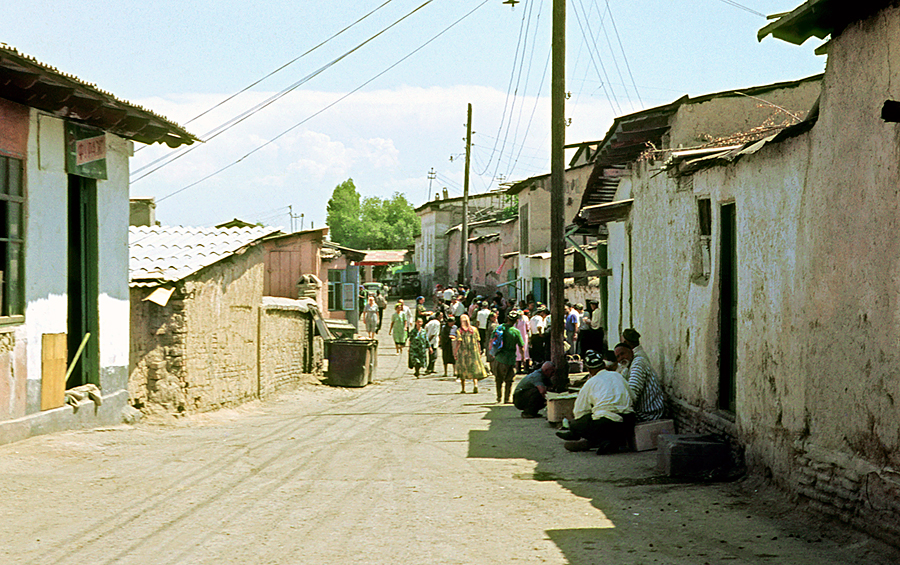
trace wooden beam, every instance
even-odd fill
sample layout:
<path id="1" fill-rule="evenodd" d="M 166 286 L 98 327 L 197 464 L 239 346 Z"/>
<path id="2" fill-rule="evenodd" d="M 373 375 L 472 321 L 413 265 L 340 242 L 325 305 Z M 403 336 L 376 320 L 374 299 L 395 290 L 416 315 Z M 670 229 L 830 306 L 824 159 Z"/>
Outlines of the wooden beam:
<path id="1" fill-rule="evenodd" d="M 574 278 L 597 277 L 608 277 L 612 276 L 612 269 L 595 269 L 597 270 L 582 271 L 566 272 L 564 275 L 565 278 Z"/>

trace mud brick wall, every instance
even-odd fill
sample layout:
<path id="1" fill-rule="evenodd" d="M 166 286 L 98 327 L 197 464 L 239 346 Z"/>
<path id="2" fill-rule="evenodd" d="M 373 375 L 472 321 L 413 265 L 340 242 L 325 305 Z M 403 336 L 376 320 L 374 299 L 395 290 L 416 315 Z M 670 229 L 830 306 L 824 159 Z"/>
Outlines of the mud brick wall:
<path id="1" fill-rule="evenodd" d="M 321 353 L 317 360 L 313 340 L 313 321 L 311 315 L 297 307 L 278 304 L 263 304 L 260 325 L 260 396 L 264 398 L 268 396 L 293 387 L 302 382 L 313 381 L 312 374 L 321 371 Z"/>
<path id="2" fill-rule="evenodd" d="M 719 413 L 706 411 L 683 400 L 669 396 L 667 406 L 667 412 L 675 422 L 676 432 L 680 434 L 698 434 L 711 435 L 729 444 L 732 455 L 732 465 L 736 473 L 743 471 L 745 467 L 744 458 L 744 449 L 738 438 L 738 432 L 736 424 L 728 415 Z"/>
<path id="3" fill-rule="evenodd" d="M 131 292 L 130 309 L 130 356 L 128 389 L 130 405 L 146 413 L 183 413 L 187 409 L 185 391 L 186 376 L 185 369 L 185 350 L 187 329 L 184 314 L 184 301 L 174 295 L 164 307 L 143 299 L 155 289 L 133 288 Z"/>
<path id="4" fill-rule="evenodd" d="M 807 440 L 796 440 L 793 444 L 796 464 L 789 487 L 814 510 L 833 516 L 864 531 L 868 531 L 895 545 L 900 545 L 900 473 L 888 467 L 878 465 L 846 453 L 824 449 Z"/>
<path id="5" fill-rule="evenodd" d="M 243 403 L 256 397 L 258 392 L 258 353 L 257 349 L 259 314 L 264 275 L 263 252 L 259 247 L 251 247 L 242 253 L 218 262 L 184 281 L 185 311 L 187 334 L 185 354 L 186 376 L 185 385 L 186 409 L 190 412 L 202 412 Z"/>

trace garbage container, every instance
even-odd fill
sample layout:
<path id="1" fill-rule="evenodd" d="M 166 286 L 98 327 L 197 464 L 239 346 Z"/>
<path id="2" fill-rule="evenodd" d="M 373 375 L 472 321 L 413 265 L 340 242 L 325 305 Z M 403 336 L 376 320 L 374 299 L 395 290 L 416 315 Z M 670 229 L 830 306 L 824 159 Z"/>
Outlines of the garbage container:
<path id="1" fill-rule="evenodd" d="M 377 366 L 377 340 L 359 339 L 337 339 L 326 342 L 328 349 L 328 362 L 327 381 L 329 385 L 348 387 L 362 387 L 372 382 L 373 375 Z"/>

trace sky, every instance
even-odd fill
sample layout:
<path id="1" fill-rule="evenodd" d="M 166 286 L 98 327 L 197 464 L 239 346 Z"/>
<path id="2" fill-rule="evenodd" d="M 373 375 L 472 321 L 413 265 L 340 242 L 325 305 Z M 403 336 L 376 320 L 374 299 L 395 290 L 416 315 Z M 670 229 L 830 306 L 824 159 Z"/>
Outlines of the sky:
<path id="1" fill-rule="evenodd" d="M 452 197 L 463 194 L 467 103 L 474 107 L 470 193 L 481 193 L 507 182 L 549 173 L 551 0 L 523 0 L 512 8 L 498 0 L 305 0 L 282 2 L 215 0 L 132 2 L 105 0 L 31 1 L 5 5 L 2 43 L 180 124 L 205 141 L 179 151 L 136 143 L 131 165 L 131 197 L 156 197 L 158 220 L 165 225 L 211 226 L 234 218 L 295 229 L 325 226 L 326 205 L 335 186 L 352 178 L 362 197 L 388 198 L 399 191 L 416 207 L 445 188 Z M 763 15 L 791 11 L 801 0 L 642 0 L 567 0 L 566 36 L 567 144 L 602 139 L 616 116 L 668 103 L 678 98 L 802 78 L 824 71 L 825 58 L 815 56 L 813 42 L 797 47 L 770 37 L 758 43 L 755 33 L 768 22 Z"/>

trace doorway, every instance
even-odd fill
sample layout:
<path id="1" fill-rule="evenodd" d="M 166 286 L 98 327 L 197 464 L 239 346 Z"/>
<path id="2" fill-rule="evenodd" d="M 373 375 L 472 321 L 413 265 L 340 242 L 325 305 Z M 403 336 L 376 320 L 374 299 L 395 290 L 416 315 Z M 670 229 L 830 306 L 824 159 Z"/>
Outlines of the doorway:
<path id="1" fill-rule="evenodd" d="M 719 378 L 719 409 L 736 412 L 737 329 L 737 315 L 738 311 L 737 294 L 736 210 L 732 202 L 721 206 L 720 306 Z"/>
<path id="2" fill-rule="evenodd" d="M 99 269 L 97 195 L 97 180 L 69 174 L 68 179 L 68 305 L 67 330 L 68 364 L 71 364 L 85 336 L 91 333 L 66 385 L 66 389 L 90 383 L 99 386 Z"/>

